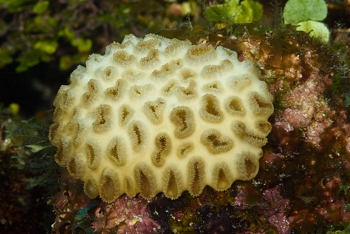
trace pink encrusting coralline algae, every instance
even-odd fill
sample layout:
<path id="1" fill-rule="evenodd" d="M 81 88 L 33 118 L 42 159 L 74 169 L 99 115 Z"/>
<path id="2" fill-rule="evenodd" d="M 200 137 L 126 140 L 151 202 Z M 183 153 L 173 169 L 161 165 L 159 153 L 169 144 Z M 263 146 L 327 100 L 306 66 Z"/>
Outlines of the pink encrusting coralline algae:
<path id="1" fill-rule="evenodd" d="M 327 99 L 322 95 L 325 90 L 325 83 L 331 83 L 331 80 L 325 76 L 313 74 L 309 79 L 295 88 L 295 89 L 288 92 L 283 99 L 287 108 L 279 115 L 276 115 L 276 124 L 281 125 L 288 125 L 287 130 L 289 131 L 295 128 L 305 128 L 305 141 L 311 143 L 316 146 L 320 143 L 321 135 L 326 128 L 330 127 L 333 122 L 335 111 L 331 109 L 327 103 Z"/>

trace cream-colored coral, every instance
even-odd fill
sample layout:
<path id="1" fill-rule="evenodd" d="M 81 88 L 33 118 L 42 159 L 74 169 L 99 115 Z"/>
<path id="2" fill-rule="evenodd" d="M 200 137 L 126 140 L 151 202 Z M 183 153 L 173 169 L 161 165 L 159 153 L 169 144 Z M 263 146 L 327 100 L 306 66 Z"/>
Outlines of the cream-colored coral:
<path id="1" fill-rule="evenodd" d="M 169 198 L 176 199 L 187 189 L 192 196 L 198 196 L 206 185 L 220 191 L 228 189 L 235 180 L 250 180 L 258 173 L 259 159 L 262 155 L 262 146 L 266 144 L 266 137 L 272 128 L 267 118 L 273 113 L 272 97 L 268 91 L 266 83 L 259 80 L 259 70 L 249 61 L 239 62 L 235 52 L 219 46 L 215 49 L 211 46 L 193 45 L 189 42 L 165 38 L 150 34 L 142 40 L 131 35 L 126 36 L 122 44 L 113 43 L 107 47 L 105 55 L 92 54 L 86 63 L 86 67 L 79 66 L 71 75 L 71 85 L 62 85 L 54 102 L 55 110 L 54 119 L 49 136 L 52 144 L 58 148 L 55 159 L 58 164 L 67 168 L 71 175 L 84 181 L 84 190 L 89 197 L 93 198 L 99 195 L 105 202 L 111 202 L 124 193 L 134 197 L 138 192 L 148 200 L 161 191 Z"/>

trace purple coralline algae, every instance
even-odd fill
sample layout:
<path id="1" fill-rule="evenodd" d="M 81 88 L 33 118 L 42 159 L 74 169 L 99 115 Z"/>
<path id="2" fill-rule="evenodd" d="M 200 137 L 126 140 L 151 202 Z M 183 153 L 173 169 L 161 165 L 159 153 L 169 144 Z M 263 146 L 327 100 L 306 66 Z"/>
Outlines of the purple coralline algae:
<path id="1" fill-rule="evenodd" d="M 291 227 L 290 229 L 288 218 L 287 220 L 286 212 L 290 210 L 289 200 L 284 198 L 280 195 L 279 186 L 270 189 L 266 189 L 263 193 L 260 201 L 257 206 L 258 208 L 258 213 L 261 217 L 263 219 L 267 219 L 269 223 L 277 228 L 278 233 L 283 234 L 287 234 L 291 232 Z M 261 221 L 267 221 L 263 220 Z"/>

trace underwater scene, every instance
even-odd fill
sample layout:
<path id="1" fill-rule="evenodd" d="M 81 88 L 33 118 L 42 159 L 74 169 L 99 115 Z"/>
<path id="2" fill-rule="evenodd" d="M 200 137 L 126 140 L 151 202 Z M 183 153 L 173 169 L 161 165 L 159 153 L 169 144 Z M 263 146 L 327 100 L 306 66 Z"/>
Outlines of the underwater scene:
<path id="1" fill-rule="evenodd" d="M 55 0 L 0 0 L 0 233 L 88 233 L 118 233 L 123 234 L 172 233 L 303 234 L 347 234 L 350 230 L 350 0 Z"/>

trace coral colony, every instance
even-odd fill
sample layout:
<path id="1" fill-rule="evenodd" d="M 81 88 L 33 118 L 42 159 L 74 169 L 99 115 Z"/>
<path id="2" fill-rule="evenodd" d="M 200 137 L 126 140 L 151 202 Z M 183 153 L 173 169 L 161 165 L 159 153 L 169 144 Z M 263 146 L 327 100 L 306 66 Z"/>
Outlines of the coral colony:
<path id="1" fill-rule="evenodd" d="M 236 52 L 220 47 L 215 48 L 205 45 L 193 45 L 189 42 L 148 34 L 143 40 L 130 35 L 126 36 L 122 44 L 114 43 L 108 46 L 104 56 L 93 54 L 86 63 L 87 67 L 79 67 L 72 73 L 70 85 L 61 87 L 53 104 L 56 108 L 50 134 L 51 143 L 58 148 L 55 158 L 58 164 L 67 167 L 69 174 L 84 181 L 84 191 L 91 199 L 99 195 L 103 201 L 110 203 L 125 193 L 132 198 L 139 193 L 146 199 L 152 199 L 158 192 L 163 192 L 167 198 L 176 199 L 187 189 L 192 196 L 198 196 L 206 185 L 220 191 L 227 190 L 235 180 L 250 180 L 258 173 L 259 159 L 262 155 L 262 148 L 267 142 L 266 135 L 271 131 L 271 124 L 266 120 L 273 112 L 272 97 L 265 82 L 259 80 L 260 71 L 248 60 L 242 62 L 238 61 Z"/>

